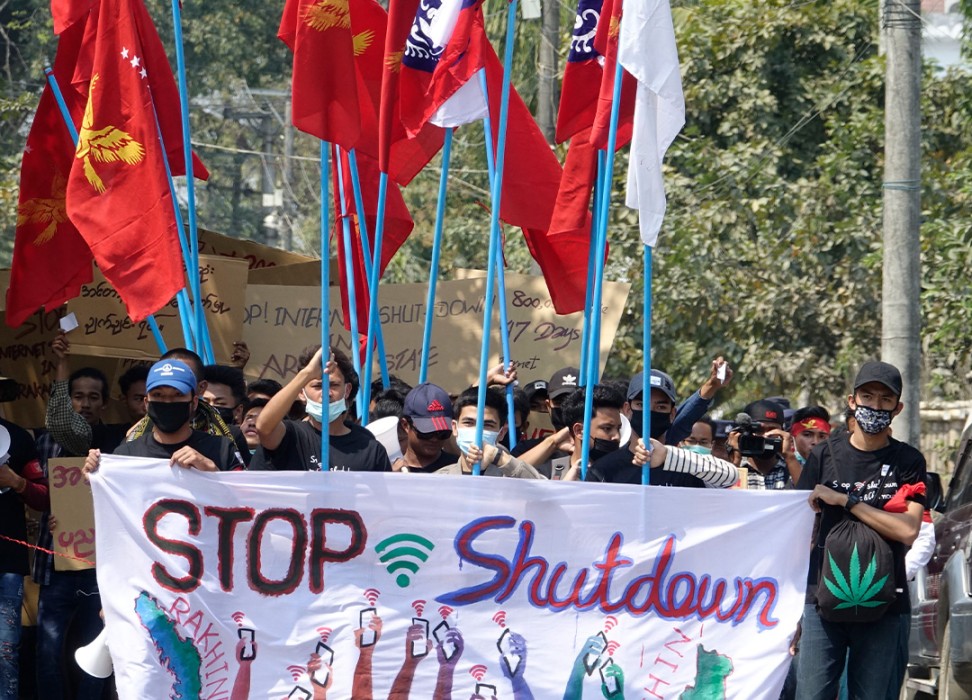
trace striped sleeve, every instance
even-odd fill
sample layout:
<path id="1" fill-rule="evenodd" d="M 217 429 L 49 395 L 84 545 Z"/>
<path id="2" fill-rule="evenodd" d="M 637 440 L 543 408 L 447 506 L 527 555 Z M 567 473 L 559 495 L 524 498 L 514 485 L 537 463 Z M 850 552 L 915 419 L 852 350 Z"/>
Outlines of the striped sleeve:
<path id="1" fill-rule="evenodd" d="M 709 455 L 705 455 L 674 447 L 667 447 L 665 461 L 662 468 L 667 471 L 689 474 L 700 479 L 710 488 L 726 488 L 735 484 L 739 477 L 737 468 L 730 462 Z"/>

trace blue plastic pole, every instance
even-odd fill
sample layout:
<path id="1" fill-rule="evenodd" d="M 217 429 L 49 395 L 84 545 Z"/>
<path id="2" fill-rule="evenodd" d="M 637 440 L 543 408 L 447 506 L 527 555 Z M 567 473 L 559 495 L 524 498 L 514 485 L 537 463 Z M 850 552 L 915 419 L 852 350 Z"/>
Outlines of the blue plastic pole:
<path id="1" fill-rule="evenodd" d="M 352 356 L 352 361 L 358 376 L 362 378 L 362 371 L 359 348 L 359 334 L 355 280 L 356 274 L 352 263 L 350 221 L 347 210 L 343 180 L 343 168 L 341 156 L 341 148 L 335 144 L 334 151 L 334 158 L 340 203 L 340 213 L 345 254 L 345 271 L 348 300 Z M 363 409 L 359 401 L 358 410 L 359 417 L 363 416 Z"/>
<path id="2" fill-rule="evenodd" d="M 329 281 L 330 261 L 329 238 L 328 195 L 329 165 L 328 157 L 329 145 L 326 141 L 320 141 L 320 157 L 321 176 L 320 193 L 321 203 L 320 208 L 321 230 L 321 316 L 323 320 L 321 333 L 322 357 L 322 363 L 325 367 L 330 355 L 330 285 Z M 321 440 L 321 471 L 330 471 L 329 450 L 329 424 L 322 421 Z M 326 374 L 322 376 L 324 387 L 329 387 L 329 378 Z M 324 396 L 328 396 L 327 389 Z"/>
<path id="3" fill-rule="evenodd" d="M 497 250 L 497 258 L 496 263 L 498 291 L 498 300 L 500 312 L 500 334 L 503 353 L 503 362 L 504 370 L 508 368 L 511 362 L 511 349 L 510 344 L 505 282 L 505 267 L 504 263 L 501 238 Z M 491 122 L 487 108 L 487 113 L 483 120 L 488 173 L 491 185 L 495 174 L 495 166 Z M 508 417 L 508 433 L 510 449 L 516 447 L 514 388 L 512 384 L 507 384 L 505 389 Z M 484 69 L 479 71 L 479 78 L 482 91 L 488 106 L 488 87 Z M 479 413 L 480 421 L 485 417 Z"/>
<path id="4" fill-rule="evenodd" d="M 367 344 L 365 356 L 365 364 L 369 371 L 370 379 L 370 369 L 373 365 L 375 344 L 375 329 L 379 319 L 378 300 L 379 274 L 373 274 L 369 280 L 369 295 Z M 388 179 L 387 173 L 381 172 L 379 178 L 379 187 L 376 218 L 376 225 L 372 265 L 372 270 L 376 272 L 380 271 L 381 254 L 385 220 L 385 214 Z M 368 389 L 370 401 L 370 385 Z M 367 404 L 364 409 L 366 416 Z"/>
<path id="5" fill-rule="evenodd" d="M 365 211 L 355 149 L 349 149 L 348 156 L 352 185 L 362 250 L 362 256 L 369 287 L 374 270 L 380 268 L 373 268 Z M 379 318 L 374 318 L 374 326 L 383 388 L 389 387 L 389 375 L 382 328 Z M 363 408 L 363 424 L 368 423 L 368 409 L 370 405 L 372 377 L 373 370 L 372 365 L 366 365 L 361 383 L 361 392 Z M 370 334 L 367 342 L 372 342 Z M 373 320 L 369 318 L 369 326 Z"/>
<path id="6" fill-rule="evenodd" d="M 595 180 L 592 207 L 592 214 L 588 254 L 588 264 L 585 296 L 584 317 L 581 342 L 581 358 L 579 370 L 579 386 L 583 387 L 587 385 L 587 362 L 589 350 L 589 344 L 592 331 L 591 326 L 592 303 L 594 284 L 596 242 L 598 205 L 602 188 L 601 183 L 604 166 L 604 151 L 599 148 L 597 159 L 597 175 Z"/>
<path id="7" fill-rule="evenodd" d="M 511 0 L 508 5 L 501 101 L 498 130 L 495 172 L 491 179 L 491 198 L 489 247 L 484 314 L 477 407 L 477 420 L 475 444 L 482 447 L 483 427 L 482 421 L 485 409 L 487 371 L 488 367 L 493 302 L 497 260 L 499 256 L 500 221 L 499 217 L 502 197 L 502 183 L 505 161 L 505 153 L 509 108 L 511 73 L 515 20 L 518 0 Z M 478 462 L 472 466 L 473 474 L 478 476 L 481 472 L 481 466 Z"/>
<path id="8" fill-rule="evenodd" d="M 442 165 L 437 202 L 436 215 L 426 308 L 425 323 L 423 333 L 422 354 L 420 362 L 419 379 L 419 384 L 427 382 L 429 357 L 431 350 L 431 339 L 439 264 L 440 260 L 447 190 L 448 173 L 450 165 L 453 134 L 453 128 L 446 128 L 442 156 Z"/>
<path id="9" fill-rule="evenodd" d="M 187 267 L 194 304 L 195 335 L 198 349 L 208 363 L 214 363 L 214 354 L 205 328 L 206 322 L 200 294 L 198 236 L 189 116 L 189 103 L 182 29 L 180 0 L 172 0 L 171 4 L 172 8 L 180 101 L 187 196 L 187 204 L 189 224 L 189 248 L 192 265 Z"/>
<path id="10" fill-rule="evenodd" d="M 598 380 L 599 372 L 599 342 L 603 275 L 608 223 L 613 175 L 623 69 L 619 61 L 616 67 L 604 174 L 598 217 L 598 230 L 592 308 L 599 312 L 592 315 L 592 328 L 588 366 L 588 382 L 585 393 L 584 423 L 583 436 L 585 447 L 581 454 L 581 476 L 585 480 L 589 461 L 589 452 L 586 445 L 590 435 L 591 416 L 593 409 L 593 389 Z"/>
<path id="11" fill-rule="evenodd" d="M 44 70 L 46 78 L 54 96 L 63 120 L 71 137 L 73 144 L 77 146 L 79 135 L 71 117 L 70 113 L 56 79 L 50 66 L 46 66 Z M 160 354 L 165 354 L 166 350 L 166 345 L 161 335 L 154 315 L 149 315 L 146 319 L 156 341 Z M 180 312 L 180 318 L 183 316 Z"/>
<path id="12" fill-rule="evenodd" d="M 645 245 L 644 250 L 644 283 L 643 306 L 643 400 L 645 404 L 650 404 L 650 385 L 651 352 L 652 336 L 651 332 L 652 310 L 652 247 Z M 650 436 L 651 424 L 650 405 L 643 412 L 643 421 L 642 432 L 646 448 L 651 449 Z M 650 464 L 644 464 L 642 470 L 642 485 L 648 485 Z"/>

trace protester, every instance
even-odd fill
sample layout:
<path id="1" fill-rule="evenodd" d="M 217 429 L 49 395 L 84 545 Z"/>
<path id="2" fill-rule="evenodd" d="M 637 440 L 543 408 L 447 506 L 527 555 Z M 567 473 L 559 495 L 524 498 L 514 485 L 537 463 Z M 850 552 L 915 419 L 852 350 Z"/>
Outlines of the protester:
<path id="1" fill-rule="evenodd" d="M 548 395 L 548 383 L 544 380 L 535 380 L 525 385 L 523 389 L 530 404 L 530 410 L 536 412 L 549 413 L 549 407 L 547 403 Z"/>
<path id="2" fill-rule="evenodd" d="M 246 384 L 242 370 L 233 367 L 222 365 L 208 365 L 203 368 L 204 385 L 199 398 L 214 409 L 228 429 L 231 436 L 244 459 L 245 464 L 249 465 L 251 454 L 248 443 L 239 425 L 242 419 L 243 403 L 246 399 Z"/>
<path id="3" fill-rule="evenodd" d="M 131 367 L 120 376 L 118 381 L 122 400 L 128 413 L 129 425 L 134 424 L 145 416 L 145 385 L 149 369 L 149 364 L 139 364 Z"/>
<path id="4" fill-rule="evenodd" d="M 252 456 L 260 446 L 259 435 L 256 429 L 256 424 L 257 418 L 267 404 L 269 399 L 259 398 L 245 400 L 242 407 L 243 412 L 243 416 L 240 427 L 249 451 Z"/>
<path id="5" fill-rule="evenodd" d="M 679 443 L 678 447 L 704 455 L 711 455 L 715 439 L 715 424 L 708 415 L 705 415 L 694 423 L 691 434 Z"/>
<path id="6" fill-rule="evenodd" d="M 0 417 L 0 430 L 5 431 L 9 439 L 9 447 L 0 456 L 0 550 L 0 698 L 19 698 L 19 656 L 21 637 L 21 613 L 24 589 L 24 577 L 28 572 L 27 548 L 20 544 L 27 540 L 27 527 L 24 505 L 39 511 L 49 511 L 48 483 L 37 457 L 33 439 L 26 430 Z"/>
<path id="7" fill-rule="evenodd" d="M 780 404 L 764 399 L 749 404 L 743 409 L 747 422 L 734 426 L 727 441 L 730 458 L 737 467 L 741 466 L 747 468 L 747 488 L 757 490 L 772 490 L 793 487 L 785 455 L 792 452 L 792 436 L 783 430 L 784 410 Z M 760 450 L 758 454 L 751 454 L 745 446 L 741 447 L 744 435 L 764 439 L 764 445 L 769 446 L 778 441 L 777 449 Z"/>
<path id="8" fill-rule="evenodd" d="M 469 388 L 459 396 L 454 407 L 456 417 L 452 422 L 452 430 L 462 454 L 456 463 L 437 469 L 436 474 L 471 474 L 476 463 L 480 464 L 480 474 L 487 476 L 499 476 L 534 479 L 544 478 L 534 467 L 512 456 L 501 442 L 508 429 L 506 393 L 496 388 L 488 388 L 486 392 L 483 419 L 482 445 L 477 445 L 475 440 L 478 415 L 478 388 Z"/>
<path id="9" fill-rule="evenodd" d="M 901 410 L 902 378 L 897 368 L 885 362 L 867 362 L 859 370 L 847 406 L 854 410 L 855 429 L 847 435 L 836 435 L 817 445 L 809 455 L 797 488 L 812 491 L 808 501 L 817 514 L 803 621 L 796 697 L 800 700 L 832 700 L 837 694 L 841 672 L 847 666 L 849 694 L 853 698 L 882 698 L 896 696 L 903 680 L 892 661 L 898 653 L 901 635 L 911 611 L 905 568 L 905 553 L 918 536 L 925 504 L 925 459 L 918 450 L 891 437 L 891 421 Z M 828 534 L 849 515 L 878 534 L 891 548 L 895 597 L 873 621 L 838 622 L 825 619 L 818 607 L 818 586 L 824 571 L 824 552 L 829 546 Z"/>
<path id="10" fill-rule="evenodd" d="M 391 466 L 385 449 L 366 428 L 346 422 L 349 402 L 354 398 L 353 389 L 357 381 L 355 370 L 348 357 L 334 348 L 323 371 L 321 346 L 312 346 L 301 353 L 300 362 L 302 368 L 288 384 L 269 401 L 256 420 L 264 459 L 254 459 L 249 468 L 260 470 L 321 470 L 322 431 L 326 407 L 329 444 L 328 464 L 331 470 L 358 471 L 391 471 Z M 284 419 L 298 395 L 304 396 L 307 413 L 306 420 L 297 422 Z M 324 392 L 322 378 L 326 372 L 328 379 L 328 393 Z M 322 402 L 326 395 L 328 402 L 325 408 Z"/>
<path id="11" fill-rule="evenodd" d="M 404 471 L 420 473 L 433 473 L 444 467 L 456 463 L 458 457 L 444 449 L 452 436 L 452 430 L 454 415 L 452 403 L 448 393 L 442 388 L 432 383 L 424 383 L 415 387 L 406 395 L 400 425 L 405 434 L 405 448 L 403 452 Z"/>

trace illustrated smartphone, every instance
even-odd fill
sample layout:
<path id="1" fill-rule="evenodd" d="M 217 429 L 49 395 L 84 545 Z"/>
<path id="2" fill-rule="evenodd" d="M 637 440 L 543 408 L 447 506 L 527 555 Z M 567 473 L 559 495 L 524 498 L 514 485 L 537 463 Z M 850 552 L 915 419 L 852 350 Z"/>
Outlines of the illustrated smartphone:
<path id="1" fill-rule="evenodd" d="M 319 686 L 323 687 L 327 684 L 329 673 L 328 668 L 332 666 L 333 662 L 334 652 L 328 645 L 321 641 L 317 643 L 315 654 L 320 657 L 322 666 L 311 675 L 312 682 Z"/>
<path id="2" fill-rule="evenodd" d="M 447 621 L 443 620 L 433 629 L 433 636 L 437 644 L 442 646 L 445 657 L 447 661 L 451 659 L 456 650 L 456 646 L 451 642 L 447 642 L 447 632 L 451 629 Z"/>
<path id="3" fill-rule="evenodd" d="M 253 660 L 255 657 L 255 646 L 254 648 L 255 631 L 250 628 L 242 627 L 238 629 L 238 635 L 241 640 L 246 640 L 243 648 L 240 652 L 240 660 Z"/>
<path id="4" fill-rule="evenodd" d="M 608 697 L 612 697 L 619 693 L 620 689 L 617 677 L 613 675 L 609 676 L 605 676 L 604 669 L 613 664 L 613 659 L 609 657 L 605 663 L 601 666 L 600 671 L 602 682 L 608 694 Z"/>
<path id="5" fill-rule="evenodd" d="M 510 645 L 511 633 L 510 628 L 505 628 L 497 641 L 497 647 L 504 662 L 507 666 L 511 675 L 514 675 L 521 660 L 519 655 L 513 653 Z"/>
<path id="6" fill-rule="evenodd" d="M 602 658 L 607 645 L 607 640 L 606 636 L 603 632 L 599 632 L 597 636 L 601 638 L 602 642 L 601 652 L 595 655 L 590 653 L 586 654 L 585 657 L 584 662 L 587 674 L 592 675 L 595 669 L 604 665 Z"/>
<path id="7" fill-rule="evenodd" d="M 376 641 L 376 635 L 375 630 L 371 629 L 369 625 L 372 621 L 372 617 L 376 615 L 376 608 L 370 607 L 359 610 L 359 627 L 363 630 L 361 636 L 361 647 L 366 647 L 373 646 Z"/>
<path id="8" fill-rule="evenodd" d="M 313 696 L 311 692 L 297 684 L 288 696 L 288 699 L 297 700 L 312 700 Z"/>
<path id="9" fill-rule="evenodd" d="M 412 626 L 418 625 L 422 626 L 424 633 L 423 639 L 413 640 L 412 645 L 412 657 L 422 657 L 428 654 L 429 650 L 428 640 L 429 632 L 429 622 L 427 619 L 412 617 Z"/>
<path id="10" fill-rule="evenodd" d="M 476 683 L 475 694 L 488 700 L 491 698 L 496 696 L 496 687 L 490 684 L 480 683 Z"/>

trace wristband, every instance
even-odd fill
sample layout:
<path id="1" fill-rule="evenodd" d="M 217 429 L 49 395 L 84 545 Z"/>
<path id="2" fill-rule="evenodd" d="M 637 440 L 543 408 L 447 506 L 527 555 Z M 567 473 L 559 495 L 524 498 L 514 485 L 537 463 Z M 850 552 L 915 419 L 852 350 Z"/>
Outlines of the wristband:
<path id="1" fill-rule="evenodd" d="M 847 495 L 847 501 L 845 505 L 845 511 L 850 512 L 852 508 L 861 502 L 860 496 L 853 492 L 852 492 Z"/>

